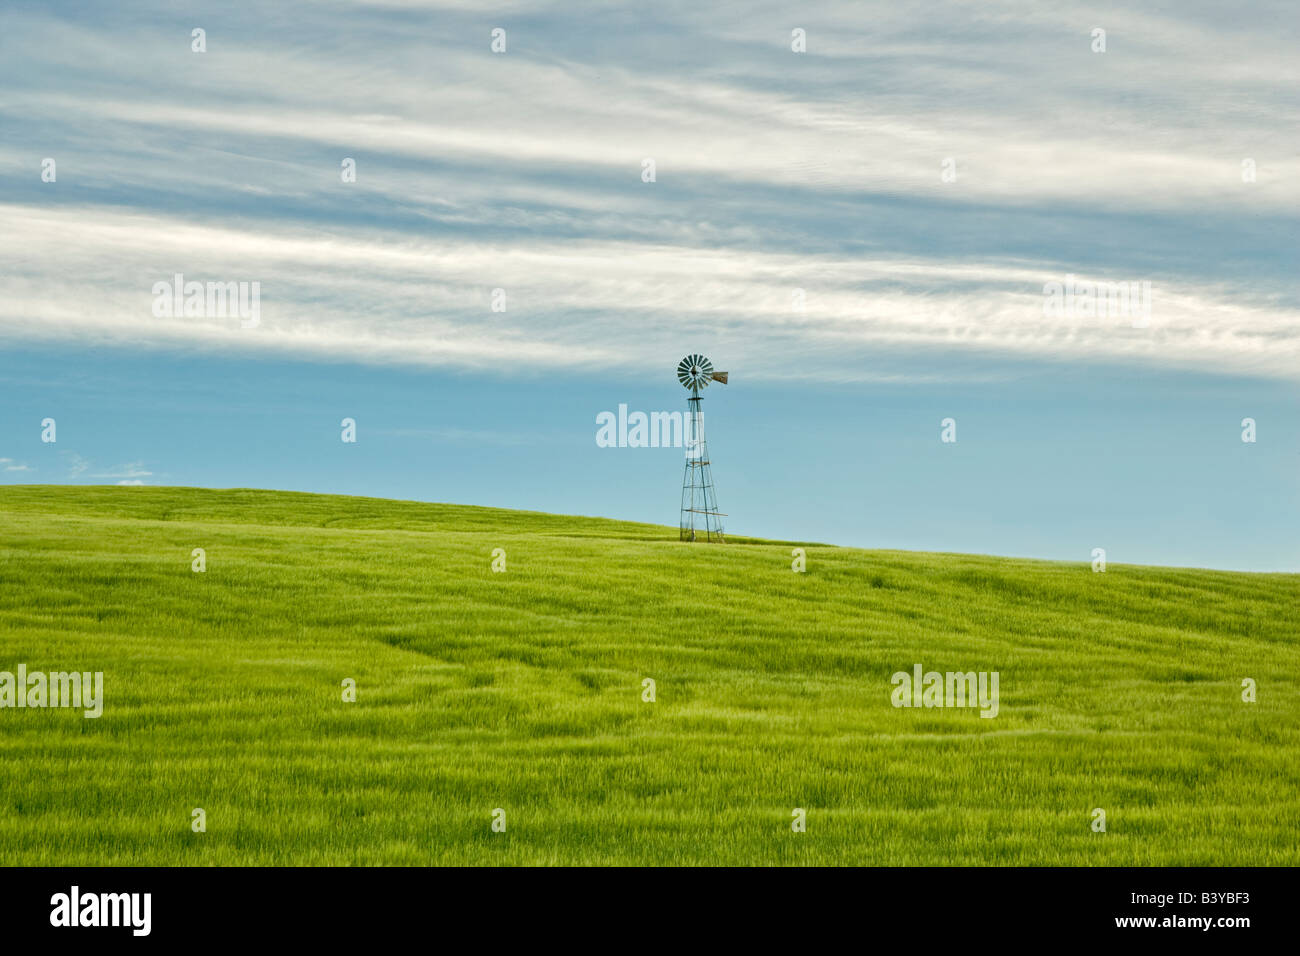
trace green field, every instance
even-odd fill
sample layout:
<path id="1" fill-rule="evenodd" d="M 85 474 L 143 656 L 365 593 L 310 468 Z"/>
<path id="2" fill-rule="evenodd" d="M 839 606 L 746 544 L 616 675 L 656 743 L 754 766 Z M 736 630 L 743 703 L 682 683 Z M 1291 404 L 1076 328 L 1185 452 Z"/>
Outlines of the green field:
<path id="1" fill-rule="evenodd" d="M 1100 575 L 1087 564 L 807 546 L 807 574 L 791 572 L 791 543 L 679 544 L 675 528 L 447 505 L 261 491 L 154 488 L 0 486 L 0 671 L 103 671 L 104 716 L 91 720 L 70 709 L 0 709 L 0 864 L 467 864 L 1300 864 L 1300 577 L 1112 565 Z M 1001 709 L 991 720 L 972 709 L 894 708 L 890 675 L 917 665 L 936 671 L 998 671 Z M 1243 677 L 1258 682 L 1258 702 L 1242 702 Z M 791 832 L 792 809 L 806 810 L 807 832 Z M 191 831 L 192 809 L 206 810 L 206 833 Z M 206 549 L 206 572 L 191 571 L 192 549 Z M 1093 808 L 1106 810 L 1106 833 L 1092 832 Z M 506 572 L 491 571 L 493 549 L 506 550 Z M 356 680 L 356 703 L 342 701 L 343 679 Z M 656 702 L 642 702 L 643 679 L 656 681 Z M 493 809 L 505 810 L 506 832 L 492 831 Z"/>

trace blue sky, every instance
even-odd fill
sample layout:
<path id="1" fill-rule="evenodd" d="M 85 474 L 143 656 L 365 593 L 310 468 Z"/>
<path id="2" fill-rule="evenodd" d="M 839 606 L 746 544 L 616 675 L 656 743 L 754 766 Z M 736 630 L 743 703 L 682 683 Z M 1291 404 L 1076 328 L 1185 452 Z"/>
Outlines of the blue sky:
<path id="1" fill-rule="evenodd" d="M 676 523 L 681 451 L 595 447 L 595 415 L 623 403 L 646 412 L 685 407 L 672 371 L 681 355 L 702 351 L 734 376 L 705 400 L 719 501 L 734 532 L 867 546 L 1087 559 L 1100 546 L 1112 561 L 1300 571 L 1300 213 L 1300 74 L 1291 48 L 1300 16 L 1292 4 L 1263 4 L 1232 18 L 1201 5 L 865 4 L 461 4 L 393 1 L 280 5 L 6 3 L 0 26 L 0 481 L 272 487 L 462 502 Z M 260 322 L 251 329 L 224 315 L 157 317 L 151 287 L 178 272 L 193 280 L 260 283 Z M 1043 286 L 1070 274 L 1086 281 L 1151 283 L 1151 318 L 1144 328 L 1114 315 L 1045 316 Z M 338 441 L 342 417 L 358 420 L 357 444 Z M 57 418 L 58 443 L 40 443 L 43 417 Z M 957 443 L 939 442 L 944 417 L 957 419 Z M 792 29 L 806 30 L 807 53 L 791 52 Z M 1244 417 L 1257 421 L 1258 441 L 1240 441 Z M 488 48 L 495 27 L 506 29 L 506 53 Z M 191 52 L 193 28 L 206 30 L 207 52 Z M 356 182 L 341 181 L 343 158 L 356 160 Z M 55 182 L 41 181 L 44 158 L 56 160 Z M 1106 52 L 1092 52 L 1096 27 L 1106 29 Z"/>

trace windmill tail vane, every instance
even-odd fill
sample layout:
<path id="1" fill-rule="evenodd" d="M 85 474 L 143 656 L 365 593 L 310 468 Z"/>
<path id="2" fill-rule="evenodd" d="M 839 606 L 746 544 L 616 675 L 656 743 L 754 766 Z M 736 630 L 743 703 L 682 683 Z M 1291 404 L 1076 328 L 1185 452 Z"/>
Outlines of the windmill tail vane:
<path id="1" fill-rule="evenodd" d="M 714 381 L 727 385 L 729 373 L 715 371 L 709 358 L 694 353 L 683 358 L 677 369 L 678 381 L 690 391 L 685 437 L 687 450 L 681 500 L 680 540 L 685 541 L 724 541 L 722 519 L 725 515 L 719 511 L 711 470 L 711 463 L 704 428 L 700 392 Z"/>

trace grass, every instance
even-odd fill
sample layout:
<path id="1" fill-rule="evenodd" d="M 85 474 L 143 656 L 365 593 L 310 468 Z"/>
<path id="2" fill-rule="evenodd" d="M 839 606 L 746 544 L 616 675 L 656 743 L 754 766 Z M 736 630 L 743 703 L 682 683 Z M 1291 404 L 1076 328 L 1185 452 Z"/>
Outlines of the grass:
<path id="1" fill-rule="evenodd" d="M 105 711 L 97 721 L 70 710 L 0 709 L 0 863 L 14 865 L 469 864 L 799 864 L 1294 865 L 1300 862 L 1300 576 L 1118 566 L 1096 575 L 1088 565 L 807 545 L 807 574 L 791 573 L 791 544 L 735 540 L 724 546 L 678 544 L 675 528 L 458 506 L 247 490 L 0 486 L 0 669 L 104 671 Z M 891 673 L 924 669 L 1000 672 L 1000 711 L 893 708 Z M 794 807 L 807 810 L 807 833 L 791 832 Z M 506 549 L 507 572 L 490 571 L 492 549 Z M 1242 702 L 1244 677 L 1258 681 L 1258 702 Z M 192 549 L 206 549 L 207 572 L 191 572 Z M 191 832 L 194 807 L 206 810 L 207 832 Z M 1093 808 L 1106 810 L 1106 833 L 1091 831 Z M 357 681 L 356 703 L 341 701 L 343 679 Z M 656 680 L 657 701 L 642 702 L 642 679 Z M 492 832 L 493 809 L 505 809 L 506 832 Z"/>

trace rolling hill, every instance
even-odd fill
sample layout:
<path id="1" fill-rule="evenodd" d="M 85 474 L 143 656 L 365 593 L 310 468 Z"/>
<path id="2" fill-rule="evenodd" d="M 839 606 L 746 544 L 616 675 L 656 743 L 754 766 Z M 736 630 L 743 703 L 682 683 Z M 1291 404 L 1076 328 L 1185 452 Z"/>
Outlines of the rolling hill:
<path id="1" fill-rule="evenodd" d="M 727 545 L 681 545 L 674 528 L 496 509 L 265 491 L 173 488 L 0 486 L 0 670 L 104 672 L 102 717 L 70 709 L 0 708 L 0 862 L 7 865 L 470 864 L 842 864 L 1251 865 L 1300 863 L 1300 576 L 1059 563 L 963 555 L 870 551 L 806 544 L 807 573 L 792 573 L 792 543 L 733 538 Z M 969 708 L 893 707 L 891 674 L 924 670 L 1000 674 L 997 717 Z M 1257 682 L 1257 701 L 1242 701 L 1245 678 Z M 806 812 L 806 833 L 791 830 L 796 807 Z M 1094 809 L 1106 811 L 1106 832 L 1093 831 Z M 492 571 L 494 549 L 504 550 L 505 572 Z M 206 831 L 191 828 L 195 808 L 204 810 Z M 343 701 L 345 680 L 355 681 L 356 702 Z"/>

